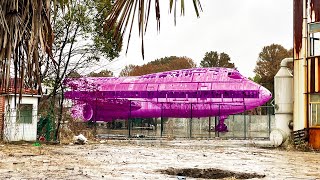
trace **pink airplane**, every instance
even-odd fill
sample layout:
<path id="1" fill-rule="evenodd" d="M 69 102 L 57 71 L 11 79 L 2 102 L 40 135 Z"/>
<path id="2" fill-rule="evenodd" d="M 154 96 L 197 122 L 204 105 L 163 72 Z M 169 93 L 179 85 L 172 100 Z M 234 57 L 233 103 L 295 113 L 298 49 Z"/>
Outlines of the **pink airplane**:
<path id="1" fill-rule="evenodd" d="M 191 69 L 176 70 L 139 76 L 127 77 L 94 77 L 86 77 L 75 79 L 66 79 L 65 84 L 69 90 L 65 93 L 65 97 L 73 100 L 74 104 L 71 111 L 73 117 L 82 119 L 86 121 L 109 121 L 117 119 L 142 118 L 172 117 L 177 118 L 195 118 L 216 116 L 220 117 L 216 130 L 221 132 L 228 131 L 224 121 L 230 114 L 238 114 L 265 104 L 273 95 L 264 87 L 242 76 L 237 70 L 228 68 L 195 68 Z"/>

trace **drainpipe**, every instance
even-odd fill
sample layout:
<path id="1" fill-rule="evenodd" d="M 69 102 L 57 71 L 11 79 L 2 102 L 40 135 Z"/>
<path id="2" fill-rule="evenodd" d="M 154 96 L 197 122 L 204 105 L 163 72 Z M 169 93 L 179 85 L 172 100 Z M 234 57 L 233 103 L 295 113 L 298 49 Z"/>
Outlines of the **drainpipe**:
<path id="1" fill-rule="evenodd" d="M 275 100 L 275 128 L 270 134 L 270 141 L 271 145 L 276 146 L 284 145 L 288 142 L 292 129 L 291 129 L 293 118 L 293 76 L 287 66 L 287 64 L 293 62 L 293 58 L 286 58 L 281 61 L 280 68 L 274 78 Z"/>
<path id="2" fill-rule="evenodd" d="M 281 67 L 287 67 L 288 63 L 292 63 L 293 62 L 293 58 L 286 58 L 282 60 L 280 64 Z"/>

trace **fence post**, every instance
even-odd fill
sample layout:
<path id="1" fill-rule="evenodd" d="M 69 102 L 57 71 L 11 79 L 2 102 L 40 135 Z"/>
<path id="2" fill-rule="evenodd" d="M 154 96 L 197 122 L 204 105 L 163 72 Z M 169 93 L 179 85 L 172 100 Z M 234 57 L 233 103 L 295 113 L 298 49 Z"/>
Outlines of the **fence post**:
<path id="1" fill-rule="evenodd" d="M 215 118 L 215 137 L 219 137 L 219 133 L 220 132 L 216 131 L 217 122 L 218 120 L 216 115 Z"/>
<path id="2" fill-rule="evenodd" d="M 95 115 L 94 122 L 94 134 L 96 137 L 97 133 L 97 122 L 96 124 L 97 120 L 97 108 L 98 110 L 97 103 L 97 98 L 96 96 L 95 103 L 95 113 L 94 117 Z"/>
<path id="3" fill-rule="evenodd" d="M 163 103 L 162 101 L 161 109 L 161 113 L 160 126 L 160 135 L 162 138 L 163 134 Z"/>
<path id="4" fill-rule="evenodd" d="M 129 100 L 129 110 L 128 125 L 128 138 L 132 137 L 131 136 L 131 100 Z"/>
<path id="5" fill-rule="evenodd" d="M 233 138 L 235 138 L 235 133 L 234 129 L 235 121 L 235 115 L 231 115 L 233 116 L 233 124 L 232 122 L 233 125 L 232 130 L 233 134 Z"/>
<path id="6" fill-rule="evenodd" d="M 208 124 L 209 128 L 209 138 L 211 138 L 211 116 L 209 116 L 209 124 L 208 122 L 209 126 Z"/>
<path id="7" fill-rule="evenodd" d="M 190 124 L 189 131 L 189 138 L 192 138 L 192 103 L 190 103 L 190 107 L 191 111 L 190 113 L 191 117 L 189 123 L 190 121 L 189 126 Z"/>
<path id="8" fill-rule="evenodd" d="M 247 126 L 246 119 L 246 114 L 244 111 L 244 138 L 246 141 L 246 130 Z M 246 108 L 245 107 L 245 109 L 246 109 Z"/>
<path id="9" fill-rule="evenodd" d="M 216 130 L 217 125 L 219 122 L 217 124 L 217 117 L 215 117 L 215 136 L 218 137 L 219 137 L 219 132 L 217 131 Z M 220 121 L 220 105 L 219 103 L 218 108 L 219 114 L 218 112 L 219 116 L 219 120 L 218 121 Z"/>
<path id="10" fill-rule="evenodd" d="M 268 126 L 269 130 L 268 128 L 269 131 L 268 135 L 270 139 L 271 127 L 271 118 L 270 107 L 267 106 L 266 109 L 267 107 L 268 119 L 269 123 L 268 121 Z"/>

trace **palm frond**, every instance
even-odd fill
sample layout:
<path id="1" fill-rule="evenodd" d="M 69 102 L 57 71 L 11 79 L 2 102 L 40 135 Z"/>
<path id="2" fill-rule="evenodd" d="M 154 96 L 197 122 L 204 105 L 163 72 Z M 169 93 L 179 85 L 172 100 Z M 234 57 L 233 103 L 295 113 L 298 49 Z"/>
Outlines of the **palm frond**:
<path id="1" fill-rule="evenodd" d="M 15 80 L 14 87 L 16 90 L 17 86 L 17 82 L 21 83 L 19 87 L 37 88 L 41 89 L 39 60 L 39 54 L 47 54 L 51 56 L 52 45 L 54 37 L 51 25 L 51 15 L 52 7 L 56 8 L 60 3 L 60 9 L 70 2 L 67 0 L 4 0 L 0 2 L 0 62 L 0 85 L 2 93 L 9 91 L 10 79 L 13 76 Z M 10 71 L 13 65 L 13 72 Z"/>
<path id="2" fill-rule="evenodd" d="M 128 51 L 129 44 L 131 37 L 132 28 L 135 17 L 137 16 L 138 22 L 139 35 L 141 38 L 141 52 L 144 59 L 144 36 L 146 32 L 148 25 L 151 9 L 152 4 L 154 4 L 156 21 L 157 26 L 157 30 L 160 31 L 160 4 L 159 0 L 116 0 L 110 13 L 108 17 L 105 22 L 104 29 L 107 31 L 111 30 L 115 32 L 115 37 L 118 39 L 122 39 L 129 25 L 130 27 L 128 35 L 128 40 L 126 52 Z M 176 25 L 177 0 L 169 0 L 170 13 L 172 13 L 172 9 L 174 12 L 174 21 Z M 200 0 L 193 0 L 194 7 L 197 17 L 201 14 L 198 12 L 202 11 Z M 185 0 L 180 0 L 181 8 L 181 15 L 185 14 Z"/>

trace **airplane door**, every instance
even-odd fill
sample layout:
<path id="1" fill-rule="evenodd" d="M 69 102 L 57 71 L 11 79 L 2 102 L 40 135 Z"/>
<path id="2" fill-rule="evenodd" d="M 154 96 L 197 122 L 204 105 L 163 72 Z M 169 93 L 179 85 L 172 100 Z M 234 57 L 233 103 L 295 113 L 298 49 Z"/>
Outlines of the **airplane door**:
<path id="1" fill-rule="evenodd" d="M 201 101 L 205 101 L 207 100 L 206 93 L 208 93 L 208 91 L 212 89 L 211 88 L 212 83 L 199 83 L 198 87 L 198 91 L 200 91 L 200 98 L 198 98 L 198 102 L 199 100 Z"/>
<path id="2" fill-rule="evenodd" d="M 148 84 L 147 86 L 147 90 L 146 88 L 148 95 L 148 99 L 151 99 L 156 98 L 156 93 L 158 93 L 158 84 Z"/>

